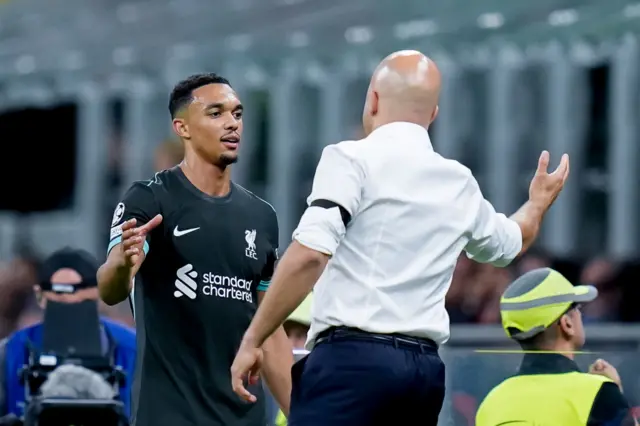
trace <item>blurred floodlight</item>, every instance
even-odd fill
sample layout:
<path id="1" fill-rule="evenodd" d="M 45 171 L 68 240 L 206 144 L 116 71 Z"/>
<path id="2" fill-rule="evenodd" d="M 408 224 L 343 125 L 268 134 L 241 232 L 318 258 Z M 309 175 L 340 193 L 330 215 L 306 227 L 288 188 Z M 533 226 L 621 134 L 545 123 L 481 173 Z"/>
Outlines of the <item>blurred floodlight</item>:
<path id="1" fill-rule="evenodd" d="M 348 43 L 357 44 L 365 44 L 371 42 L 373 38 L 373 33 L 370 27 L 362 26 L 357 26 L 349 28 L 345 31 L 345 38 Z"/>
<path id="2" fill-rule="evenodd" d="M 431 20 L 415 20 L 396 24 L 394 27 L 394 34 L 397 39 L 407 39 L 431 35 L 437 32 L 437 24 Z"/>
<path id="3" fill-rule="evenodd" d="M 563 10 L 558 10 L 554 11 L 549 15 L 548 20 L 548 24 L 555 26 L 566 26 L 574 24 L 578 19 L 578 12 L 574 9 L 567 9 Z"/>
<path id="4" fill-rule="evenodd" d="M 480 28 L 491 29 L 498 28 L 504 25 L 504 16 L 499 13 L 486 13 L 479 16 L 477 20 L 477 23 Z"/>

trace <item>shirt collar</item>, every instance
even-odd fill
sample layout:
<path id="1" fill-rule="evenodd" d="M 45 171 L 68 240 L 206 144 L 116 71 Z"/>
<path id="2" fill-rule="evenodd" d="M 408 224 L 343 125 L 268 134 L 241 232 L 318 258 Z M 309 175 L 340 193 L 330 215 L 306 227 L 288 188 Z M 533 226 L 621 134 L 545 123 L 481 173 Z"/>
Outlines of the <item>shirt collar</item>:
<path id="1" fill-rule="evenodd" d="M 525 354 L 518 374 L 522 375 L 543 374 L 561 374 L 573 372 L 580 372 L 580 369 L 574 361 L 561 354 Z"/>
<path id="2" fill-rule="evenodd" d="M 384 138 L 391 137 L 396 137 L 400 136 L 404 138 L 408 138 L 422 140 L 429 149 L 433 150 L 433 146 L 430 139 L 427 129 L 415 123 L 403 122 L 395 122 L 383 125 L 374 130 L 368 137 L 380 137 Z"/>

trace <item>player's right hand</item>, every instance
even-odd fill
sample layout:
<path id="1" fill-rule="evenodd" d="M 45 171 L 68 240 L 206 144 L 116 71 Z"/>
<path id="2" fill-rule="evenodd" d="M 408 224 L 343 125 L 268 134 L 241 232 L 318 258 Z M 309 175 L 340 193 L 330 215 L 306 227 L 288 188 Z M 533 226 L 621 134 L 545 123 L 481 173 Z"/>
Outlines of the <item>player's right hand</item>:
<path id="1" fill-rule="evenodd" d="M 122 240 L 120 246 L 121 264 L 126 267 L 131 268 L 139 262 L 142 254 L 144 244 L 147 234 L 159 225 L 160 225 L 163 219 L 161 215 L 158 214 L 148 222 L 140 227 L 136 227 L 137 219 L 131 219 L 122 224 Z"/>
<path id="2" fill-rule="evenodd" d="M 614 382 L 622 389 L 621 380 L 619 375 L 615 367 L 614 367 L 606 361 L 602 359 L 598 359 L 591 365 L 589 369 L 589 373 L 594 374 L 600 375 L 608 378 Z"/>
<path id="3" fill-rule="evenodd" d="M 563 154 L 559 165 L 556 170 L 550 173 L 548 171 L 548 167 L 550 159 L 550 155 L 548 151 L 543 151 L 540 156 L 536 172 L 531 182 L 529 190 L 529 200 L 541 206 L 546 210 L 551 206 L 556 199 L 563 188 L 569 174 L 569 158 L 568 154 Z"/>

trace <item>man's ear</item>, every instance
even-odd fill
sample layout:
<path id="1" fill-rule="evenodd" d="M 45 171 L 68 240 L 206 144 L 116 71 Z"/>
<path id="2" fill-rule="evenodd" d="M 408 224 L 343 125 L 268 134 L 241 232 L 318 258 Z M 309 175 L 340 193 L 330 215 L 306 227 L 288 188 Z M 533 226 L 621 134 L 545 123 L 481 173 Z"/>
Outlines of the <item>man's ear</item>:
<path id="1" fill-rule="evenodd" d="M 35 298 L 37 303 L 40 307 L 44 309 L 43 296 L 42 290 L 39 286 L 35 285 L 33 286 L 34 294 Z"/>
<path id="2" fill-rule="evenodd" d="M 569 313 L 562 315 L 559 321 L 560 328 L 562 333 L 567 337 L 573 337 L 576 332 L 574 321 Z"/>
<path id="3" fill-rule="evenodd" d="M 430 123 L 433 123 L 435 120 L 439 112 L 439 107 L 437 104 L 435 108 L 433 111 L 430 119 Z"/>
<path id="4" fill-rule="evenodd" d="M 172 120 L 172 123 L 173 129 L 177 136 L 183 139 L 189 139 L 190 135 L 188 126 L 183 118 L 177 117 Z"/>
<path id="5" fill-rule="evenodd" d="M 377 92 L 373 90 L 372 89 L 370 96 L 370 104 L 369 102 L 370 108 L 370 115 L 373 116 L 377 115 L 379 108 L 379 96 Z"/>

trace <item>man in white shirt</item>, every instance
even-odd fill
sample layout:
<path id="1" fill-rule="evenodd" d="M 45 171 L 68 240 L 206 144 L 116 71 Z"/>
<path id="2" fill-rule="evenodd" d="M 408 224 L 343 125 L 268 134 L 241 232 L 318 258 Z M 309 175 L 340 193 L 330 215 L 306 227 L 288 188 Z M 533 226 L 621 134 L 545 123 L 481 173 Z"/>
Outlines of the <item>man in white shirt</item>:
<path id="1" fill-rule="evenodd" d="M 505 267 L 535 241 L 543 216 L 560 192 L 569 173 L 569 157 L 564 155 L 556 172 L 546 173 L 550 154 L 543 152 L 530 187 L 529 200 L 510 218 L 498 213 L 484 197 L 469 169 L 434 152 L 427 130 L 437 115 L 441 78 L 435 63 L 417 51 L 399 51 L 384 59 L 373 75 L 365 104 L 363 120 L 366 138 L 325 147 L 317 169 L 307 209 L 293 235 L 293 241 L 277 267 L 272 284 L 246 333 L 231 371 L 234 390 L 245 400 L 256 401 L 243 387 L 243 378 L 255 381 L 261 364 L 263 343 L 315 286 L 311 330 L 306 344 L 312 353 L 294 366 L 289 426 L 407 424 L 436 425 L 444 396 L 444 367 L 436 349 L 449 338 L 449 321 L 444 302 L 458 256 L 464 250 L 473 260 Z"/>

